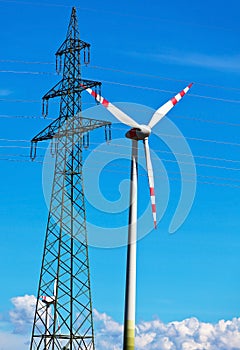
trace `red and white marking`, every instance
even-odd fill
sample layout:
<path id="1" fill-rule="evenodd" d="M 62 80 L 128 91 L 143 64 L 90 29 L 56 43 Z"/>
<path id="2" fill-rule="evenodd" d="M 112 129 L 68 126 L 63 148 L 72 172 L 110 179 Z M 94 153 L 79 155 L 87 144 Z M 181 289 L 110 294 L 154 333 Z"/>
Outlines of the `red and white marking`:
<path id="1" fill-rule="evenodd" d="M 53 295 L 52 297 L 46 296 L 40 296 L 41 300 L 46 303 L 53 303 L 55 298 Z"/>
<path id="2" fill-rule="evenodd" d="M 185 88 L 159 108 L 153 115 L 148 125 L 149 132 L 148 136 L 144 140 L 144 145 L 148 178 L 150 191 L 150 195 L 152 211 L 154 225 L 155 229 L 157 224 L 156 213 L 156 206 L 154 186 L 154 182 L 152 165 L 150 155 L 150 151 L 148 141 L 148 137 L 150 133 L 152 128 L 181 100 L 190 89 L 194 83 L 191 83 Z M 96 99 L 100 103 L 112 114 L 120 121 L 125 124 L 132 127 L 132 128 L 136 128 L 141 131 L 141 126 L 126 114 L 107 100 L 98 94 L 90 88 L 86 88 L 86 91 Z M 130 138 L 138 140 L 137 135 L 137 130 L 131 129 L 128 133 Z M 142 137 L 138 139 L 143 139 Z"/>
<path id="3" fill-rule="evenodd" d="M 152 128 L 169 112 L 182 98 L 189 90 L 192 87 L 193 83 L 191 83 L 184 89 L 175 96 L 172 98 L 158 109 L 156 111 L 153 115 L 148 125 L 151 129 Z"/>
<path id="4" fill-rule="evenodd" d="M 154 227 L 156 230 L 157 226 L 156 209 L 155 191 L 154 188 L 154 181 L 152 164 L 150 156 L 150 151 L 148 142 L 148 138 L 145 138 L 144 141 L 144 146 L 146 161 L 146 165 L 148 177 L 150 191 L 150 195 L 152 211 L 153 219 L 154 223 Z"/>
<path id="5" fill-rule="evenodd" d="M 109 104 L 110 104 L 109 101 L 108 101 L 104 98 L 98 94 L 93 90 L 89 88 L 87 88 L 86 91 L 90 94 L 100 103 L 105 107 L 108 108 Z"/>
<path id="6" fill-rule="evenodd" d="M 189 90 L 192 86 L 194 84 L 192 83 L 190 84 L 184 89 L 169 101 L 173 102 L 172 103 L 174 107 L 181 99 Z"/>
<path id="7" fill-rule="evenodd" d="M 107 100 L 98 94 L 90 88 L 87 88 L 86 91 L 95 98 L 97 102 L 101 103 L 109 112 L 115 116 L 118 120 L 127 125 L 135 128 L 139 128 L 139 124 L 122 111 Z"/>

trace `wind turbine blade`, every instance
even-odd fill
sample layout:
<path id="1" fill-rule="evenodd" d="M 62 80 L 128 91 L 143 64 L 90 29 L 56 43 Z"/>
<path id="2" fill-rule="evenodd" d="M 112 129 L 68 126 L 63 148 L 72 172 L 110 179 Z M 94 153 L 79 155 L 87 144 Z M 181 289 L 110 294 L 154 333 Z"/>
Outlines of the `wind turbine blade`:
<path id="1" fill-rule="evenodd" d="M 138 123 L 136 122 L 130 117 L 122 111 L 107 100 L 98 94 L 90 88 L 87 88 L 86 91 L 91 95 L 106 108 L 109 112 L 115 116 L 118 120 L 127 125 L 135 128 L 139 128 L 140 127 Z"/>
<path id="2" fill-rule="evenodd" d="M 54 283 L 53 295 L 54 301 L 56 299 L 57 291 L 57 278 L 55 278 Z"/>
<path id="3" fill-rule="evenodd" d="M 152 128 L 169 112 L 182 98 L 189 90 L 192 87 L 193 83 L 191 83 L 184 89 L 158 109 L 156 111 L 153 115 L 148 125 L 151 129 Z"/>
<path id="4" fill-rule="evenodd" d="M 145 138 L 143 142 L 144 142 L 144 146 L 146 161 L 146 165 L 148 177 L 150 192 L 151 203 L 153 219 L 154 223 L 154 227 L 155 229 L 157 228 L 156 213 L 156 205 L 155 196 L 154 181 L 152 164 L 150 156 L 150 151 L 148 142 L 148 138 Z"/>

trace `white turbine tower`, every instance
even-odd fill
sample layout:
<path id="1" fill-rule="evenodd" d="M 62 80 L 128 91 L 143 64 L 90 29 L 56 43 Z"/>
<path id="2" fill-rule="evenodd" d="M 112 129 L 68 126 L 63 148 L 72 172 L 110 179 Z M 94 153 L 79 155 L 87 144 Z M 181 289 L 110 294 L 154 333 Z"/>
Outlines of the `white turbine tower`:
<path id="1" fill-rule="evenodd" d="M 46 308 L 45 313 L 45 330 L 44 349 L 47 350 L 50 348 L 51 332 L 50 333 L 51 323 L 50 325 L 52 317 L 51 314 L 51 306 L 54 305 L 56 298 L 56 281 L 55 279 L 54 286 L 53 295 L 51 296 L 44 296 L 46 295 L 40 296 L 40 297 L 43 304 L 45 304 Z"/>
<path id="2" fill-rule="evenodd" d="M 126 283 L 125 306 L 124 329 L 123 350 L 134 350 L 135 336 L 135 316 L 136 294 L 136 252 L 137 230 L 137 190 L 138 178 L 137 174 L 138 150 L 138 141 L 143 140 L 146 160 L 146 166 L 149 184 L 153 219 L 155 229 L 157 224 L 153 172 L 148 139 L 151 133 L 151 129 L 175 106 L 189 90 L 193 84 L 192 83 L 163 105 L 155 112 L 147 125 L 140 125 L 125 113 L 115 106 L 91 89 L 87 88 L 86 90 L 112 114 L 122 123 L 132 127 L 126 134 L 126 137 L 132 140 L 131 174 L 130 195 L 129 217 L 128 236 L 127 268 L 126 273 Z"/>

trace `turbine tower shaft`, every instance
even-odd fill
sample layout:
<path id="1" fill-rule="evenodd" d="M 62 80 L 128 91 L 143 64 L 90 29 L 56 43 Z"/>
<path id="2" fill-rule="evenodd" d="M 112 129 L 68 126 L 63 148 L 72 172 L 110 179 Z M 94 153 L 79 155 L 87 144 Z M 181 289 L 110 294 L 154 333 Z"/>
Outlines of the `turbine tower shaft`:
<path id="1" fill-rule="evenodd" d="M 132 146 L 131 169 L 130 196 L 129 217 L 128 240 L 127 256 L 126 279 L 125 309 L 124 324 L 124 329 L 123 350 L 134 350 L 135 338 L 135 319 L 136 297 L 136 259 L 137 237 L 137 209 L 138 175 L 138 141 L 133 139 L 132 140 Z"/>

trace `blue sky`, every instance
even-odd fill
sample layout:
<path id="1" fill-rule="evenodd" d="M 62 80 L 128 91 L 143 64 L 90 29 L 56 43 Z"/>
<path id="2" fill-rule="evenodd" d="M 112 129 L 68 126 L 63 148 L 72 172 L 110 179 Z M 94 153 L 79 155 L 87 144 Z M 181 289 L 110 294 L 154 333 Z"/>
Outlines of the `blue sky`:
<path id="1" fill-rule="evenodd" d="M 239 249 L 240 245 L 239 228 L 240 191 L 239 126 L 240 90 L 238 81 L 240 76 L 239 25 L 239 4 L 232 0 L 224 4 L 214 0 L 197 2 L 186 1 L 182 4 L 174 0 L 170 3 L 155 1 L 149 2 L 143 1 L 99 2 L 43 1 L 0 1 L 0 36 L 1 44 L 0 67 L 0 131 L 0 209 L 1 232 L 0 277 L 1 281 L 0 326 L 1 332 L 13 332 L 14 323 L 8 312 L 17 307 L 10 299 L 26 295 L 36 295 L 48 209 L 45 203 L 42 186 L 42 160 L 47 144 L 40 145 L 38 162 L 28 162 L 29 140 L 50 122 L 41 119 L 41 98 L 60 78 L 54 74 L 54 54 L 65 38 L 72 5 L 77 7 L 81 38 L 91 44 L 91 65 L 82 68 L 83 77 L 103 82 L 102 95 L 113 102 L 127 103 L 126 108 L 132 103 L 149 107 L 154 110 L 191 82 L 195 82 L 191 91 L 168 115 L 187 141 L 195 160 L 197 175 L 197 188 L 192 208 L 185 222 L 173 236 L 168 233 L 169 226 L 178 202 L 181 186 L 178 165 L 172 162 L 174 156 L 165 152 L 170 150 L 162 140 L 161 132 L 168 129 L 166 121 L 157 128 L 150 144 L 158 159 L 153 158 L 156 185 L 159 189 L 157 204 L 162 210 L 162 217 L 157 229 L 138 242 L 137 323 L 151 321 L 156 318 L 166 323 L 194 317 L 202 322 L 217 323 L 220 319 L 229 320 L 239 316 L 240 306 Z M 93 304 L 96 311 L 107 314 L 121 326 L 123 319 L 126 250 L 124 247 L 112 249 L 91 247 L 90 252 Z M 128 179 L 128 159 L 115 160 L 101 175 L 101 186 L 108 200 L 117 200 L 119 196 L 118 184 Z M 170 190 L 168 203 L 164 213 L 161 193 L 165 190 L 158 164 L 159 158 L 166 171 Z M 141 167 L 140 213 L 148 204 L 148 192 L 146 175 Z M 104 139 L 100 131 L 91 136 L 91 148 L 85 153 L 86 157 Z M 127 128 L 114 123 L 113 128 L 113 138 L 119 139 L 123 138 Z M 118 151 L 127 159 L 131 153 L 127 141 L 124 147 L 118 146 Z M 58 105 L 51 103 L 49 117 L 57 117 Z M 115 221 L 123 226 L 127 219 L 126 209 Z M 100 215 L 89 205 L 88 219 L 93 223 L 95 215 Z M 83 96 L 83 108 L 92 107 L 89 96 Z M 110 117 L 99 107 L 96 111 L 98 119 Z M 104 153 L 96 153 L 95 161 L 105 162 Z M 104 217 L 96 216 L 97 224 L 104 225 Z M 121 167 L 122 172 L 110 172 Z M 151 212 L 146 222 L 151 224 Z M 228 349 L 240 348 L 234 345 Z M 28 333 L 30 321 L 26 328 Z M 94 172 L 90 167 L 89 174 Z"/>

